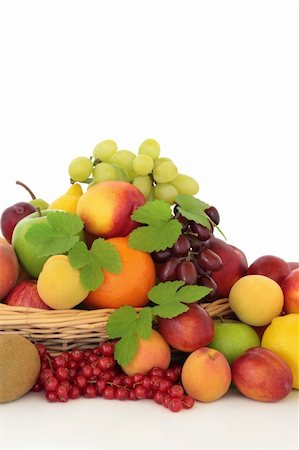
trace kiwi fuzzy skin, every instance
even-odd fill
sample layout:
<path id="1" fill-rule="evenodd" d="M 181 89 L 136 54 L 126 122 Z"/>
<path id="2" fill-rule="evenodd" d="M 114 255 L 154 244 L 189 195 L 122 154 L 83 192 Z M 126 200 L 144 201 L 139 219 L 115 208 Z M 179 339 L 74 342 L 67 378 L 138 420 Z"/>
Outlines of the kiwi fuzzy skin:
<path id="1" fill-rule="evenodd" d="M 33 344 L 26 338 L 20 335 L 11 333 L 13 334 L 4 334 L 0 335 L 0 403 L 10 402 L 19 398 L 29 392 L 36 382 L 39 375 L 41 366 L 38 352 L 34 344 Z"/>

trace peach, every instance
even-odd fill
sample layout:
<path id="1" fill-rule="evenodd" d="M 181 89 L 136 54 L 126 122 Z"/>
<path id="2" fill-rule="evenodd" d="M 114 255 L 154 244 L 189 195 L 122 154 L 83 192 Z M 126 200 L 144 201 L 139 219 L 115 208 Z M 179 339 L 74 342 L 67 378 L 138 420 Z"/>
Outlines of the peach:
<path id="1" fill-rule="evenodd" d="M 207 346 L 212 341 L 214 334 L 214 322 L 206 310 L 197 304 L 190 304 L 188 311 L 187 311 L 173 318 L 169 319 L 159 318 L 158 321 L 159 330 L 164 339 L 174 348 L 186 352 L 191 352 L 201 347 Z"/>
<path id="2" fill-rule="evenodd" d="M 209 402 L 217 400 L 227 392 L 231 383 L 231 372 L 230 367 L 224 355 L 217 350 L 205 347 L 203 347 L 190 354 L 183 365 L 181 377 L 183 386 L 188 395 L 201 402 Z"/>
<path id="3" fill-rule="evenodd" d="M 284 310 L 287 314 L 292 313 L 299 313 L 299 268 L 291 271 L 289 275 L 284 279 L 281 285 L 283 291 L 284 297 Z"/>
<path id="4" fill-rule="evenodd" d="M 54 309 L 70 309 L 82 302 L 86 297 L 89 291 L 83 288 L 80 281 L 80 272 L 72 267 L 66 255 L 54 255 L 49 258 L 44 265 L 37 282 L 37 290 L 40 297 L 45 304 Z"/>
<path id="5" fill-rule="evenodd" d="M 11 290 L 16 284 L 19 274 L 19 265 L 17 257 L 15 252 L 12 246 L 4 239 L 0 237 L 0 268 L 1 266 L 0 275 L 0 300 L 2 300 Z"/>
<path id="6" fill-rule="evenodd" d="M 293 380 L 292 373 L 288 365 L 277 355 L 271 351 L 260 347 L 249 349 L 236 359 L 232 365 L 232 378 L 236 387 L 242 394 L 251 399 L 266 402 L 272 402 L 277 401 L 287 396 L 292 389 L 292 384 Z"/>
<path id="7" fill-rule="evenodd" d="M 137 222 L 132 221 L 130 218 L 134 210 L 145 203 L 145 197 L 136 187 L 129 183 L 121 181 L 108 181 L 95 184 L 86 191 L 79 199 L 76 212 L 79 217 L 84 221 L 86 231 L 94 236 L 107 238 L 114 237 L 127 236 L 132 230 L 138 226 Z"/>
<path id="8" fill-rule="evenodd" d="M 156 330 L 152 330 L 151 336 L 147 339 L 139 339 L 137 352 L 132 361 L 128 364 L 122 366 L 123 371 L 128 375 L 131 376 L 136 373 L 144 374 L 151 370 L 154 367 L 159 367 L 163 369 L 167 369 L 170 363 L 171 357 L 170 347 L 160 334 Z"/>

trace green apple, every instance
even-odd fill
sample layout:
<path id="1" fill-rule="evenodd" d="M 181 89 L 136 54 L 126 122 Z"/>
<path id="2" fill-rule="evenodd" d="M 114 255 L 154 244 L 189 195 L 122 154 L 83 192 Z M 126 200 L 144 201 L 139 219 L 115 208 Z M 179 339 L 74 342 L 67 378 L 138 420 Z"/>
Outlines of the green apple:
<path id="1" fill-rule="evenodd" d="M 23 220 L 19 221 L 14 230 L 12 238 L 12 244 L 22 267 L 34 278 L 37 278 L 42 269 L 44 264 L 48 258 L 48 256 L 40 257 L 38 253 L 38 249 L 33 245 L 28 242 L 24 237 L 28 229 L 36 223 L 46 222 L 46 216 L 52 210 L 42 210 L 42 218 L 38 212 L 33 213 L 27 216 Z"/>
<path id="2" fill-rule="evenodd" d="M 35 207 L 35 208 L 39 208 L 41 210 L 46 210 L 48 208 L 49 204 L 44 200 L 40 198 L 36 198 L 34 199 L 29 201 L 29 203 Z"/>
<path id="3" fill-rule="evenodd" d="M 34 278 L 37 279 L 42 269 L 44 264 L 50 256 L 40 256 L 39 253 L 38 248 L 30 243 L 25 239 L 25 235 L 30 227 L 31 227 L 38 223 L 45 222 L 47 215 L 56 210 L 42 210 L 41 212 L 42 216 L 41 217 L 37 211 L 27 216 L 23 220 L 19 221 L 14 230 L 12 238 L 12 244 L 15 251 L 17 255 L 19 261 L 24 270 Z M 83 230 L 79 233 L 80 240 L 84 240 L 84 235 Z"/>
<path id="4" fill-rule="evenodd" d="M 234 362 L 233 361 L 248 349 L 254 347 L 260 347 L 260 338 L 253 328 L 244 323 L 236 321 L 229 321 L 227 322 L 215 322 L 215 326 L 214 337 L 212 341 L 209 345 L 209 347 L 220 351 L 226 358 L 230 365 Z"/>

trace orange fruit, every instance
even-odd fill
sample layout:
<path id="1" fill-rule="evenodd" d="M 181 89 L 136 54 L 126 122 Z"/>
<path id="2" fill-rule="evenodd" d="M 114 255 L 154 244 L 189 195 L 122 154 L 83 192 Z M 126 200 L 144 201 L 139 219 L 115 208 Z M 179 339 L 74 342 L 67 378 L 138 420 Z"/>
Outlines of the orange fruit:
<path id="1" fill-rule="evenodd" d="M 104 280 L 100 287 L 95 290 L 90 292 L 84 302 L 88 308 L 92 309 L 105 308 L 117 308 L 125 305 L 129 305 L 135 307 L 141 307 L 148 303 L 148 299 L 147 294 L 154 285 L 156 276 L 154 263 L 150 255 L 147 253 L 132 249 L 128 245 L 128 237 L 114 237 L 106 240 L 115 246 L 119 253 L 122 261 L 122 270 L 120 274 L 114 274 L 103 270 L 104 276 Z"/>

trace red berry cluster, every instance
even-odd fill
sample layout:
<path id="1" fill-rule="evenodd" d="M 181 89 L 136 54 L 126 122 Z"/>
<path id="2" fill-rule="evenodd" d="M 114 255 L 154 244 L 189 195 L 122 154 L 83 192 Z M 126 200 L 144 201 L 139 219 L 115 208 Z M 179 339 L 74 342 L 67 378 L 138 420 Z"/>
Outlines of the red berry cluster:
<path id="1" fill-rule="evenodd" d="M 137 373 L 132 376 L 125 375 L 114 359 L 114 343 L 104 342 L 95 348 L 86 350 L 72 350 L 51 358 L 44 345 L 36 344 L 41 360 L 41 370 L 36 385 L 31 389 L 35 392 L 45 390 L 47 400 L 51 402 L 65 402 L 71 399 L 76 399 L 82 396 L 89 398 L 102 397 L 106 399 L 131 400 L 151 399 L 167 408 L 173 412 L 177 412 L 184 408 L 189 410 L 194 404 L 193 398 L 186 394 L 180 382 L 181 365 L 174 365 L 166 370 L 156 367 L 152 368 L 148 373 L 144 375 Z"/>

